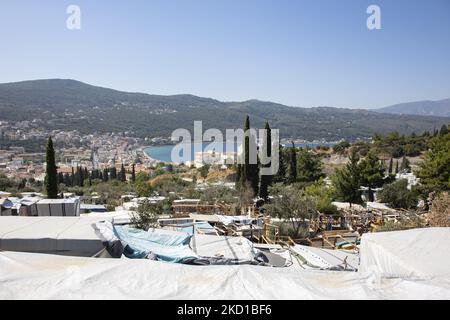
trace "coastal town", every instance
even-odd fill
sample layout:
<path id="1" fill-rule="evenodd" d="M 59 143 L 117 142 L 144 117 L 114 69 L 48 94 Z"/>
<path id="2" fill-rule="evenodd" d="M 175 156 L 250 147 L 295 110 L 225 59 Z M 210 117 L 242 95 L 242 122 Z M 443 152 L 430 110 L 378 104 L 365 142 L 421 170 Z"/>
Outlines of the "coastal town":
<path id="1" fill-rule="evenodd" d="M 90 170 L 109 168 L 115 166 L 119 169 L 122 164 L 131 170 L 131 164 L 135 164 L 138 172 L 154 165 L 156 160 L 150 158 L 142 151 L 146 146 L 151 144 L 155 145 L 168 141 L 163 138 L 154 138 L 149 141 L 131 136 L 126 133 L 94 134 L 83 135 L 76 131 L 53 130 L 49 131 L 42 129 L 28 121 L 13 123 L 0 120 L 0 172 L 11 178 L 30 180 L 31 179 L 43 182 L 45 175 L 45 142 L 48 136 L 52 136 L 56 146 L 58 146 L 58 172 L 65 173 L 70 173 L 72 169 L 81 166 Z"/>

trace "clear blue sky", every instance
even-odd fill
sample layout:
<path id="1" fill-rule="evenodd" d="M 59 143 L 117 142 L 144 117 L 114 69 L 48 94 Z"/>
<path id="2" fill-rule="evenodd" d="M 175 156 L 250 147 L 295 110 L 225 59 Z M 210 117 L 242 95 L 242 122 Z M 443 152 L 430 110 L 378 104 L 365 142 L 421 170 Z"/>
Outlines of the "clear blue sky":
<path id="1" fill-rule="evenodd" d="M 450 0 L 341 0 L 320 1 L 254 0 L 141 0 L 118 1 L 86 0 L 0 0 L 0 83 L 43 78 L 69 78 L 116 89 L 161 94 L 188 93 L 230 101 L 253 99 L 269 100 L 295 106 L 379 107 L 402 102 L 426 99 L 450 98 Z M 82 11 L 82 29 L 77 31 L 66 30 L 66 7 L 71 4 L 78 4 Z M 366 27 L 366 9 L 371 3 L 381 6 L 382 30 L 369 31 Z"/>

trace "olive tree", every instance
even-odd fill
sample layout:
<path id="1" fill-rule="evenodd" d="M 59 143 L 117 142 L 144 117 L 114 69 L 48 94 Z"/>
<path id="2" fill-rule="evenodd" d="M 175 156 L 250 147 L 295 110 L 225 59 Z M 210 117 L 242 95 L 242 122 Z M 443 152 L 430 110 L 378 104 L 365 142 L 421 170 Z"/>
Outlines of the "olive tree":
<path id="1" fill-rule="evenodd" d="M 298 236 L 303 226 L 308 226 L 310 221 L 318 216 L 316 200 L 315 198 L 305 193 L 303 189 L 296 185 L 291 185 L 287 186 L 280 184 L 276 184 L 269 188 L 270 196 L 272 196 L 269 203 L 264 205 L 263 207 L 266 213 L 273 217 L 279 218 L 291 224 L 294 236 Z"/>

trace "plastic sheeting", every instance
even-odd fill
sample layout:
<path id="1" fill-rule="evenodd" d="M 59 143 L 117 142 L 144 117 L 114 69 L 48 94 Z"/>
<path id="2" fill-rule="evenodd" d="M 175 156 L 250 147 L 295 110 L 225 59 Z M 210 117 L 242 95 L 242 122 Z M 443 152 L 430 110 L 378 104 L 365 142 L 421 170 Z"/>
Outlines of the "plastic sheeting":
<path id="1" fill-rule="evenodd" d="M 215 228 L 211 226 L 208 222 L 204 221 L 199 221 L 201 222 L 196 222 L 182 223 L 175 226 L 173 225 L 165 227 L 164 228 L 168 230 L 173 230 L 186 233 L 192 235 L 195 233 L 208 234 L 217 235 Z"/>
<path id="2" fill-rule="evenodd" d="M 168 230 L 158 229 L 150 229 L 146 231 L 125 226 L 114 226 L 114 231 L 117 237 L 124 243 L 126 243 L 124 254 L 129 258 L 145 258 L 150 252 L 159 260 L 177 263 L 185 263 L 197 259 L 198 257 L 189 247 L 191 235 L 185 233 Z"/>
<path id="3" fill-rule="evenodd" d="M 5 252 L 0 252 L 0 299 L 233 299 L 237 300 L 246 299 L 450 299 L 450 284 L 444 281 L 419 281 L 403 278 L 379 277 L 370 273 L 321 271 L 303 271 L 287 268 L 272 268 L 245 265 L 233 266 L 193 266 L 181 264 L 169 264 L 156 261 L 128 259 L 102 259 Z"/>
<path id="4" fill-rule="evenodd" d="M 132 211 L 120 210 L 122 211 L 103 212 L 99 212 L 83 214 L 79 215 L 82 217 L 88 217 L 95 218 L 100 220 L 102 219 L 106 221 L 110 221 L 114 223 L 115 224 L 130 224 L 133 213 Z"/>
<path id="5" fill-rule="evenodd" d="M 259 263 L 255 259 L 255 250 L 252 243 L 249 240 L 242 237 L 231 237 L 204 235 L 192 235 L 187 233 L 174 231 L 163 229 L 152 229 L 145 231 L 128 227 L 114 226 L 108 222 L 98 222 L 95 227 L 98 235 L 103 241 L 111 245 L 106 247 L 114 247 L 114 243 L 120 242 L 125 256 L 133 259 L 138 258 L 144 258 L 150 255 L 155 256 L 157 260 L 178 263 L 211 264 L 222 264 Z"/>
<path id="6" fill-rule="evenodd" d="M 302 257 L 305 261 L 305 268 L 310 267 L 310 268 L 329 269 L 342 270 L 355 271 L 358 269 L 359 259 L 357 254 L 340 250 L 332 250 L 313 247 L 298 245 L 296 245 L 291 248 L 291 250 Z"/>
<path id="7" fill-rule="evenodd" d="M 246 224 L 244 225 L 252 224 L 255 219 L 250 218 L 247 216 L 232 216 L 220 215 L 216 215 L 220 222 L 221 222 L 226 225 L 233 224 L 231 223 Z"/>
<path id="8" fill-rule="evenodd" d="M 430 278 L 438 277 L 450 279 L 450 228 L 425 228 L 411 230 L 364 234 L 360 243 L 361 260 L 359 270 L 363 272 L 375 272 L 381 274 L 387 274 L 393 276 L 407 277 Z"/>
<path id="9" fill-rule="evenodd" d="M 199 256 L 208 257 L 218 257 L 240 261 L 251 261 L 255 260 L 255 250 L 252 243 L 247 239 L 243 237 L 228 237 L 224 236 L 202 235 L 196 234 L 191 241 L 191 247 Z"/>

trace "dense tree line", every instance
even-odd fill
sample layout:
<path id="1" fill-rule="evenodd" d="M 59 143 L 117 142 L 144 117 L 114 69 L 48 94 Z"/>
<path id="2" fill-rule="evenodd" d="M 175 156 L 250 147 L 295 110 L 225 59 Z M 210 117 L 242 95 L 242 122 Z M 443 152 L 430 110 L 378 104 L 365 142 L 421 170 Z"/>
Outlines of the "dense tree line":
<path id="1" fill-rule="evenodd" d="M 260 174 L 261 168 L 267 168 L 271 167 L 272 163 L 261 164 L 259 157 L 256 157 L 257 164 L 251 162 L 250 150 L 256 150 L 256 140 L 250 133 L 244 136 L 241 158 L 243 163 L 236 165 L 236 189 L 247 192 L 249 188 L 254 196 L 259 195 L 260 198 L 267 200 L 270 194 L 270 190 L 273 183 L 278 183 L 283 185 L 298 184 L 304 187 L 313 183 L 324 177 L 322 165 L 320 158 L 314 151 L 308 148 L 299 148 L 292 144 L 292 146 L 285 148 L 280 145 L 278 157 L 278 171 L 272 175 L 264 175 Z M 270 158 L 272 155 L 272 147 L 274 142 L 271 139 L 271 129 L 269 123 L 265 124 L 266 133 L 261 144 L 262 153 Z M 248 115 L 244 124 L 244 133 L 251 129 Z"/>
<path id="2" fill-rule="evenodd" d="M 260 169 L 261 165 L 257 146 L 256 137 L 251 134 L 251 130 L 249 116 L 247 116 L 244 125 L 244 136 L 240 161 L 236 166 L 236 188 L 243 193 L 248 192 L 250 189 L 253 196 L 259 196 L 264 199 L 267 199 L 268 195 L 268 189 L 273 180 L 273 175 L 260 175 Z M 266 133 L 262 146 L 263 151 L 267 157 L 271 158 L 272 152 L 271 129 L 269 124 L 267 121 L 265 125 Z M 268 169 L 271 165 L 270 161 L 269 163 L 262 165 Z"/>
<path id="3" fill-rule="evenodd" d="M 79 186 L 77 187 L 91 186 L 94 181 L 108 182 L 110 180 L 117 180 L 123 182 L 127 182 L 126 174 L 126 170 L 123 164 L 121 165 L 121 169 L 118 173 L 115 167 L 110 168 L 106 168 L 102 170 L 96 169 L 90 171 L 85 167 L 77 166 L 76 169 L 72 168 L 72 173 L 58 173 L 58 184 L 63 184 L 67 187 L 72 187 Z M 133 165 L 132 170 L 132 175 L 131 177 L 133 183 L 136 178 L 136 176 Z"/>

